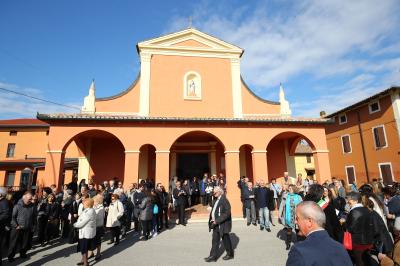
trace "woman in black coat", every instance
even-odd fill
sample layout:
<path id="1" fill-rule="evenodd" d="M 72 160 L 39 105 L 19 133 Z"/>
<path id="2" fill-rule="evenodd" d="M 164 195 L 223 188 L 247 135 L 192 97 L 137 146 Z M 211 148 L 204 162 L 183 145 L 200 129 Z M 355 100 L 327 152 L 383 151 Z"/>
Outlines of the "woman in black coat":
<path id="1" fill-rule="evenodd" d="M 334 202 L 331 199 L 328 203 L 324 202 L 320 205 L 324 212 L 326 217 L 325 230 L 327 231 L 331 238 L 341 243 L 343 239 L 343 230 L 342 228 L 335 210 Z M 324 191 L 324 187 L 318 184 L 314 184 L 309 187 L 308 193 L 303 200 L 307 201 L 313 201 L 319 204 L 323 198 Z"/>
<path id="2" fill-rule="evenodd" d="M 48 202 L 46 208 L 46 212 L 48 216 L 48 220 L 46 232 L 46 239 L 47 243 L 54 238 L 58 237 L 59 233 L 59 223 L 61 215 L 61 208 L 59 204 L 55 200 L 55 196 L 51 193 L 48 197 Z"/>

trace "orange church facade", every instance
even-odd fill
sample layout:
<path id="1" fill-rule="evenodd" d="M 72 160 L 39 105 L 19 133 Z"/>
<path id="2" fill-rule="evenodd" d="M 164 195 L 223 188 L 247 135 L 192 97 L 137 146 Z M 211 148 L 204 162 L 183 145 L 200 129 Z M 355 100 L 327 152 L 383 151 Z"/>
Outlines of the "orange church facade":
<path id="1" fill-rule="evenodd" d="M 321 118 L 310 119 L 293 117 L 282 87 L 279 102 L 267 101 L 255 95 L 243 81 L 240 71 L 240 63 L 244 50 L 190 27 L 185 30 L 138 43 L 137 48 L 141 62 L 140 74 L 129 88 L 117 95 L 105 98 L 96 98 L 95 86 L 92 82 L 80 114 L 38 114 L 37 118 L 50 125 L 46 148 L 45 171 L 37 180 L 37 186 L 56 184 L 61 185 L 66 182 L 63 171 L 67 150 L 74 146 L 77 150 L 79 178 L 92 178 L 97 183 L 116 177 L 127 185 L 142 179 L 152 178 L 155 183 L 161 182 L 167 187 L 171 177 L 176 176 L 180 178 L 198 176 L 205 172 L 212 174 L 224 173 L 227 181 L 227 195 L 232 205 L 233 214 L 241 215 L 240 192 L 235 182 L 244 174 L 254 181 L 262 179 L 269 180 L 282 176 L 285 171 L 295 176 L 294 155 L 299 140 L 306 140 L 312 148 L 317 180 L 325 180 L 331 177 L 325 127 L 329 120 Z"/>

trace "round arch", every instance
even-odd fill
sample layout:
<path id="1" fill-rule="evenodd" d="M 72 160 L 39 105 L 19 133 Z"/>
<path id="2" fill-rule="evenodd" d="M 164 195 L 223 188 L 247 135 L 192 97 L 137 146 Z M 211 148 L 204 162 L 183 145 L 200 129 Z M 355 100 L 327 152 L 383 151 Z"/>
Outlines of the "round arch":
<path id="1" fill-rule="evenodd" d="M 209 132 L 200 130 L 194 130 L 185 132 L 175 139 L 170 148 L 170 176 L 176 176 L 180 179 L 194 179 L 194 177 L 201 178 L 206 173 L 211 174 L 225 173 L 225 145 L 220 139 L 220 138 Z"/>
<path id="2" fill-rule="evenodd" d="M 78 158 L 78 182 L 83 179 L 85 179 L 87 183 L 90 180 L 96 184 L 100 184 L 104 181 L 113 179 L 123 181 L 124 177 L 125 161 L 125 147 L 121 140 L 116 136 L 108 131 L 97 129 L 91 129 L 80 132 L 69 138 L 61 150 L 65 153 L 65 158 L 71 155 Z M 70 180 L 63 180 L 63 183 L 68 183 Z"/>
<path id="3" fill-rule="evenodd" d="M 140 180 L 145 180 L 150 181 L 154 184 L 155 183 L 156 167 L 156 147 L 152 144 L 146 143 L 141 146 L 139 150 L 140 151 L 139 156 L 138 182 L 138 184 Z"/>
<path id="4" fill-rule="evenodd" d="M 248 144 L 244 144 L 240 146 L 239 151 L 240 174 L 240 176 L 244 176 L 248 177 L 251 182 L 253 182 L 253 165 L 252 152 L 254 149 L 253 145 Z"/>
<path id="5" fill-rule="evenodd" d="M 268 174 L 270 180 L 274 178 L 282 177 L 284 172 L 288 172 L 290 176 L 294 177 L 297 176 L 297 173 L 302 173 L 302 176 L 306 168 L 314 168 L 314 165 L 309 165 L 305 163 L 302 163 L 302 158 L 295 156 L 295 152 L 297 146 L 301 140 L 305 140 L 309 145 L 312 151 L 316 150 L 315 145 L 308 137 L 303 134 L 299 132 L 293 131 L 285 131 L 279 133 L 272 137 L 268 143 L 266 148 L 267 152 L 267 156 Z"/>
<path id="6" fill-rule="evenodd" d="M 213 138 L 217 140 L 223 147 L 225 152 L 225 146 L 223 142 L 221 141 L 220 137 L 219 137 L 214 134 L 207 131 L 201 130 L 191 130 L 186 132 L 185 132 L 180 135 L 176 138 L 175 139 L 170 146 L 170 151 L 172 147 L 179 139 L 180 139 L 186 136 L 196 134 L 196 135 L 200 135 L 204 134 L 205 135 Z"/>

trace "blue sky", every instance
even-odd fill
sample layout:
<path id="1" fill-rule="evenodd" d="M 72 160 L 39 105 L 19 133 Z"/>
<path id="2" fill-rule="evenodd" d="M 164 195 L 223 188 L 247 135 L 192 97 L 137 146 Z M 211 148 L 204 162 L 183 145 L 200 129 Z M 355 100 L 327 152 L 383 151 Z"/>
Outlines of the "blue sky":
<path id="1" fill-rule="evenodd" d="M 332 112 L 393 85 L 400 85 L 400 4 L 398 0 L 332 1 L 309 0 L 299 1 L 280 0 L 264 1 L 241 1 L 233 0 L 211 1 L 88 1 L 64 1 L 40 0 L 36 1 L 2 0 L 0 4 L 0 87 L 9 89 L 69 105 L 80 107 L 93 77 L 96 82 L 96 93 L 98 97 L 110 96 L 126 89 L 138 75 L 139 61 L 135 46 L 137 42 L 187 28 L 189 15 L 193 17 L 193 26 L 198 29 L 244 48 L 245 52 L 242 59 L 242 76 L 257 95 L 270 100 L 277 100 L 280 81 L 284 84 L 286 94 L 295 116 L 317 117 L 320 110 Z M 72 112 L 76 110 L 35 101 L 0 91 L 0 119 L 34 117 L 37 111 L 42 113 L 57 112 Z"/>

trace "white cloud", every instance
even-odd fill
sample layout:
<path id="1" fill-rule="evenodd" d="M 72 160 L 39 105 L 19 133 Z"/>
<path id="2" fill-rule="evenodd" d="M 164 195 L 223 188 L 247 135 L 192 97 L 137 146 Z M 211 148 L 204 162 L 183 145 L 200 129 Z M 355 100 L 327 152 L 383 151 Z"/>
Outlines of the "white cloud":
<path id="1" fill-rule="evenodd" d="M 284 5 L 281 10 L 272 7 L 275 2 L 261 2 L 254 6 L 246 5 L 237 10 L 232 10 L 227 6 L 223 8 L 211 6 L 210 2 L 203 2 L 194 8 L 193 14 L 195 27 L 245 49 L 241 67 L 244 78 L 254 89 L 264 95 L 270 94 L 269 89 L 276 90 L 280 82 L 286 83 L 304 75 L 309 75 L 315 80 L 340 78 L 349 81 L 341 86 L 331 86 L 321 90 L 310 87 L 310 91 L 319 91 L 320 93 L 313 95 L 305 93 L 304 98 L 294 100 L 294 107 L 301 106 L 300 102 L 307 100 L 308 103 L 317 105 L 305 110 L 294 110 L 295 114 L 316 116 L 320 110 L 338 109 L 380 90 L 399 82 L 400 58 L 400 40 L 397 36 L 400 28 L 399 5 L 398 0 L 332 1 L 306 0 L 302 1 L 278 2 Z M 168 28 L 169 32 L 187 27 L 187 17 L 174 17 Z M 378 57 L 390 53 L 391 57 Z M 292 95 L 286 95 L 290 100 Z"/>
<path id="2" fill-rule="evenodd" d="M 12 117 L 34 117 L 37 112 L 42 113 L 73 113 L 79 112 L 79 110 L 40 101 L 27 97 L 2 90 L 0 90 L 0 119 L 8 119 Z M 21 87 L 15 84 L 5 83 L 0 83 L 0 88 L 4 88 L 10 90 L 20 93 L 39 98 L 48 100 L 43 93 L 43 91 L 35 88 Z M 64 103 L 68 106 L 73 106 L 79 109 L 80 103 Z"/>

